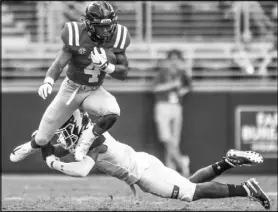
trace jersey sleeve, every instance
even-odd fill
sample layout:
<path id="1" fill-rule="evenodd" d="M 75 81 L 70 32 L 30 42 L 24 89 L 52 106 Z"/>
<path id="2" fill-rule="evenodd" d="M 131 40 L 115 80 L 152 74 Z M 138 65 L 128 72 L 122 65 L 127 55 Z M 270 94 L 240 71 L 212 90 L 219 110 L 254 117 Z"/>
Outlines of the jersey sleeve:
<path id="1" fill-rule="evenodd" d="M 66 47 L 69 47 L 69 33 L 68 24 L 66 23 L 63 27 L 61 33 L 61 38 L 63 42 Z"/>
<path id="2" fill-rule="evenodd" d="M 80 46 L 79 40 L 80 36 L 80 27 L 77 22 L 67 22 L 64 26 L 61 33 L 61 38 L 66 47 L 69 47 Z"/>
<path id="3" fill-rule="evenodd" d="M 126 26 L 125 26 L 118 24 L 117 27 L 115 36 L 113 40 L 113 47 L 115 52 L 120 52 L 125 51 L 128 46 L 129 46 L 131 41 L 131 37 L 129 32 Z"/>

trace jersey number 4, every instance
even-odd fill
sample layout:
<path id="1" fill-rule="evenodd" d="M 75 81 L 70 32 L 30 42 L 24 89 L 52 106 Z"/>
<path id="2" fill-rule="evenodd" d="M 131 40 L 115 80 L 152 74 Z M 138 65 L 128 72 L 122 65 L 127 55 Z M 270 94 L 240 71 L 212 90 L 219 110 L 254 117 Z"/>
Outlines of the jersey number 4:
<path id="1" fill-rule="evenodd" d="M 89 77 L 89 82 L 91 83 L 98 82 L 99 78 L 98 80 L 98 76 L 100 75 L 100 70 L 91 63 L 91 64 L 84 69 L 84 73 L 88 75 L 91 75 L 90 79 Z"/>

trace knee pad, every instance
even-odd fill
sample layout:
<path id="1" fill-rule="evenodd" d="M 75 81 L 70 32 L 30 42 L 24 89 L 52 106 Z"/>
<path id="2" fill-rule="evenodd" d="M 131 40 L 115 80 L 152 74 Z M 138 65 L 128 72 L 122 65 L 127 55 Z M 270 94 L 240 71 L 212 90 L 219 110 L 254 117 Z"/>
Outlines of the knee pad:
<path id="1" fill-rule="evenodd" d="M 112 98 L 111 98 L 104 103 L 104 105 L 106 105 L 105 109 L 104 107 L 103 110 L 103 115 L 111 114 L 115 114 L 119 116 L 120 116 L 120 108 L 115 97 L 114 97 Z"/>
<path id="2" fill-rule="evenodd" d="M 114 124 L 119 116 L 116 114 L 109 114 L 111 115 L 106 115 L 102 117 L 98 118 L 93 128 L 93 133 L 98 136 L 102 134 L 106 131 L 110 129 Z"/>
<path id="3" fill-rule="evenodd" d="M 38 140 L 34 137 L 36 137 L 36 133 L 34 136 L 33 134 L 35 133 L 33 133 L 31 139 L 31 146 L 34 148 L 40 148 L 45 147 L 49 145 L 49 143 L 46 139 L 42 139 Z"/>
<path id="4" fill-rule="evenodd" d="M 33 139 L 30 139 L 38 145 L 41 146 L 47 145 L 49 141 L 50 140 L 46 140 L 48 139 L 39 135 L 41 134 L 37 133 L 31 138 Z"/>

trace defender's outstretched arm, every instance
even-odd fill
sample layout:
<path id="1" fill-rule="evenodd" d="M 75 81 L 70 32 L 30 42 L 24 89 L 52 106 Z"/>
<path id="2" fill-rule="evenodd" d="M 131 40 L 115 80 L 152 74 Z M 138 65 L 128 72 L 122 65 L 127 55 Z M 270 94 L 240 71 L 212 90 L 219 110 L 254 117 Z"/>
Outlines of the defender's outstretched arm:
<path id="1" fill-rule="evenodd" d="M 90 157 L 89 156 L 85 156 L 83 160 L 79 162 L 71 162 L 67 163 L 63 162 L 58 159 L 53 155 L 46 157 L 46 162 L 49 167 L 53 169 L 57 170 L 65 174 L 75 177 L 86 177 L 94 166 L 95 165 L 95 161 Z"/>
<path id="2" fill-rule="evenodd" d="M 70 153 L 68 151 L 63 149 L 60 145 L 54 145 L 54 153 L 49 156 L 46 157 L 46 161 L 47 165 L 51 168 L 59 171 L 67 175 L 69 175 L 75 177 L 86 177 L 94 166 L 97 159 L 99 148 L 95 148 L 89 152 L 87 156 L 85 156 L 83 160 L 78 162 L 72 162 L 66 163 L 59 160 L 59 157 L 63 157 Z"/>

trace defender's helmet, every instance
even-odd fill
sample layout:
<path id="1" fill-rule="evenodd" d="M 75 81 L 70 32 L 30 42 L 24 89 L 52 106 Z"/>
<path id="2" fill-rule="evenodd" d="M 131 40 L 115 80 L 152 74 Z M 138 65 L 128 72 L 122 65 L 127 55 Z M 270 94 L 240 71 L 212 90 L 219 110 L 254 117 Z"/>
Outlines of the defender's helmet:
<path id="1" fill-rule="evenodd" d="M 79 137 L 90 121 L 89 116 L 87 113 L 81 113 L 80 110 L 76 110 L 70 118 L 56 131 L 55 135 L 59 136 L 58 137 L 57 141 L 64 149 L 68 150 L 77 144 Z"/>
<path id="2" fill-rule="evenodd" d="M 105 1 L 92 1 L 86 8 L 85 14 L 84 16 L 84 20 L 86 27 L 86 28 L 91 39 L 98 42 L 107 42 L 112 36 L 115 31 L 117 24 L 117 17 L 111 4 L 110 4 Z"/>

